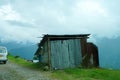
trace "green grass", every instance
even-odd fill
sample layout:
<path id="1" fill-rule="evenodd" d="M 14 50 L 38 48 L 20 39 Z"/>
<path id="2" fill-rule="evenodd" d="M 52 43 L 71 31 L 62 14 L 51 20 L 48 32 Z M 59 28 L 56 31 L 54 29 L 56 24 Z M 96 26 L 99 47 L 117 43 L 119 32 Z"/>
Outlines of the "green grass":
<path id="1" fill-rule="evenodd" d="M 63 70 L 48 71 L 44 74 L 49 74 L 50 77 L 54 79 L 52 80 L 120 80 L 120 70 L 116 70 L 102 69 L 98 68 L 88 69 L 82 69 L 78 68 L 70 69 L 71 68 Z M 10 61 L 14 62 L 15 63 L 31 69 L 40 70 L 42 71 L 42 68 L 40 64 L 39 63 L 35 63 L 29 62 L 25 60 L 18 57 L 17 58 L 10 55 L 8 57 Z"/>
<path id="2" fill-rule="evenodd" d="M 13 56 L 9 54 L 8 56 L 8 60 L 10 60 L 10 61 L 25 67 L 32 69 L 41 70 L 42 68 L 40 64 L 41 63 L 36 63 L 28 62 L 27 60 L 21 59 L 23 58 Z"/>
<path id="3" fill-rule="evenodd" d="M 115 70 L 101 69 L 94 69 L 96 68 L 92 69 L 83 69 L 76 68 L 72 69 L 67 69 L 63 70 L 53 71 L 52 76 L 51 74 L 52 77 L 57 79 L 60 80 L 120 80 L 120 76 L 118 75 L 120 75 L 120 71 L 118 70 L 119 71 Z"/>

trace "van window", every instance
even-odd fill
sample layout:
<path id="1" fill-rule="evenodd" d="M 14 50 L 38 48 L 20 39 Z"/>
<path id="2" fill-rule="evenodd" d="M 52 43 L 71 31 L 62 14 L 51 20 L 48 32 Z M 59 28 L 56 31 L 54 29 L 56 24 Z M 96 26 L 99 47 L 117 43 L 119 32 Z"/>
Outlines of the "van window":
<path id="1" fill-rule="evenodd" d="M 6 53 L 6 49 L 4 48 L 0 48 L 0 53 Z"/>

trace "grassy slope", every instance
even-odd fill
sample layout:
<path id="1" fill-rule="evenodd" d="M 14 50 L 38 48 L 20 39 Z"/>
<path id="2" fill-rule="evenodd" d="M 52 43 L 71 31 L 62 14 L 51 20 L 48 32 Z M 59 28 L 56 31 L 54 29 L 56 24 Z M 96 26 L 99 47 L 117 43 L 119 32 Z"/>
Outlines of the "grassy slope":
<path id="1" fill-rule="evenodd" d="M 115 70 L 101 69 L 82 69 L 76 68 L 74 69 L 69 69 L 61 70 L 51 71 L 49 72 L 48 70 L 48 72 L 50 76 L 51 77 L 56 80 L 120 80 L 120 71 L 118 70 L 119 71 Z M 20 58 L 14 58 L 14 57 L 9 55 L 9 60 L 18 64 L 24 66 L 28 68 L 34 69 L 41 70 L 40 65 L 35 63 L 28 62 Z"/>
<path id="2" fill-rule="evenodd" d="M 63 70 L 59 71 L 55 71 L 52 73 L 52 77 L 55 78 L 59 78 L 61 80 L 120 80 L 120 76 L 118 75 L 120 75 L 120 71 L 114 70 L 100 69 L 80 69 L 76 68 L 74 69 L 66 69 L 62 71 Z"/>

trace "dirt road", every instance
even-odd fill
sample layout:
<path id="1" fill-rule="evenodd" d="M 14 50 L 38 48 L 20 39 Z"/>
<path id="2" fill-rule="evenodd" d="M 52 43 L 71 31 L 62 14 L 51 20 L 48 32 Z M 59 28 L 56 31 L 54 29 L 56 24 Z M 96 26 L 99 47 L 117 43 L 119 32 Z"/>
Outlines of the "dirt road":
<path id="1" fill-rule="evenodd" d="M 0 64 L 0 80 L 52 80 L 48 78 L 47 75 L 46 75 L 42 72 L 34 70 L 29 69 L 18 65 L 8 61 L 8 63 L 6 64 Z"/>

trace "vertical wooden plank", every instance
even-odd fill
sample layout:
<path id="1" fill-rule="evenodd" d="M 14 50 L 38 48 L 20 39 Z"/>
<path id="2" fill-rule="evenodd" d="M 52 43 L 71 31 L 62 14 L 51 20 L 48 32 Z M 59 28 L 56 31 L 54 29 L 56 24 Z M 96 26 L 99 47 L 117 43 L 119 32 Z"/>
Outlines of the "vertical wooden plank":
<path id="1" fill-rule="evenodd" d="M 60 44 L 59 46 L 59 41 L 51 41 L 51 64 L 52 68 L 59 68 L 60 63 L 59 58 L 59 48 Z"/>
<path id="2" fill-rule="evenodd" d="M 53 41 L 51 41 L 51 68 L 55 67 L 54 66 L 54 53 L 53 52 L 54 48 Z"/>
<path id="3" fill-rule="evenodd" d="M 68 48 L 69 52 L 69 54 L 70 66 L 69 64 L 70 68 L 76 67 L 75 66 L 75 61 L 74 50 L 73 51 L 74 47 L 73 43 L 74 45 L 73 40 L 69 40 L 69 45 L 68 43 L 69 47 L 69 50 Z"/>
<path id="4" fill-rule="evenodd" d="M 60 52 L 60 41 L 56 41 L 55 43 L 56 47 L 55 46 L 56 52 L 55 51 L 56 56 L 55 54 L 55 60 L 54 61 L 56 62 L 55 66 L 56 64 L 56 68 L 60 69 L 60 56 L 59 58 Z"/>
<path id="5" fill-rule="evenodd" d="M 79 39 L 75 39 L 74 41 L 75 49 L 74 49 L 76 54 L 75 55 L 75 62 L 76 60 L 75 65 L 78 66 L 81 64 L 82 60 L 81 51 L 80 40 Z"/>
<path id="6" fill-rule="evenodd" d="M 69 63 L 70 63 L 69 59 L 68 46 L 68 40 L 64 40 L 62 46 L 62 53 L 61 53 L 63 56 L 63 60 L 62 58 L 63 62 L 63 68 L 68 68 L 69 67 Z"/>
<path id="7" fill-rule="evenodd" d="M 58 55 L 59 62 L 58 66 L 60 67 L 57 68 L 61 69 L 63 68 L 62 60 L 63 62 L 62 57 L 62 50 L 63 52 L 62 47 L 62 40 L 57 41 L 58 45 L 57 44 L 58 48 L 58 53 L 59 57 Z"/>
<path id="8" fill-rule="evenodd" d="M 81 50 L 80 39 L 72 39 L 70 40 L 69 41 L 69 45 L 68 43 L 69 47 L 68 46 L 69 50 L 68 48 L 69 54 L 69 59 L 70 65 L 68 66 L 72 68 L 78 66 L 81 64 L 82 60 L 81 54 L 82 54 Z"/>

